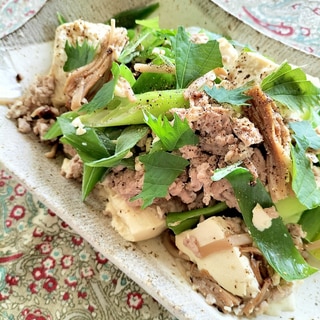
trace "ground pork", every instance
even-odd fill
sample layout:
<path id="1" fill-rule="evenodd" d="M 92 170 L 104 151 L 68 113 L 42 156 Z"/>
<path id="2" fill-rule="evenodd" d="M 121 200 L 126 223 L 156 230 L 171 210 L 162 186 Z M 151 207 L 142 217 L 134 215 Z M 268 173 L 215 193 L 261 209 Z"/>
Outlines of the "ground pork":
<path id="1" fill-rule="evenodd" d="M 33 131 L 41 140 L 53 123 L 56 117 L 60 115 L 61 111 L 52 106 L 51 99 L 55 86 L 53 77 L 49 76 L 39 76 L 26 92 L 24 96 L 13 103 L 8 110 L 7 117 L 13 119 L 17 119 L 18 130 L 23 133 L 29 133 Z"/>
<path id="2" fill-rule="evenodd" d="M 259 131 L 249 119 L 245 117 L 239 118 L 238 114 L 231 108 L 214 103 L 203 97 L 202 93 L 197 92 L 193 96 L 193 105 L 188 109 L 172 109 L 180 118 L 187 120 L 190 126 L 199 137 L 199 143 L 195 145 L 186 145 L 179 149 L 180 155 L 189 161 L 189 165 L 183 173 L 169 187 L 166 199 L 168 201 L 174 198 L 179 202 L 186 205 L 189 210 L 213 204 L 216 200 L 226 202 L 229 207 L 237 208 L 237 203 L 230 183 L 225 179 L 214 182 L 211 178 L 215 169 L 223 167 L 241 161 L 252 173 L 256 177 L 260 177 L 262 182 L 266 181 L 265 162 L 262 153 L 257 147 L 263 140 L 262 136 Z M 111 187 L 128 200 L 141 192 L 143 184 L 143 170 L 133 171 L 125 168 L 119 172 L 113 169 L 108 179 Z M 130 204 L 137 205 L 138 201 Z"/>
<path id="3" fill-rule="evenodd" d="M 83 170 L 83 163 L 78 154 L 75 154 L 71 159 L 65 158 L 62 165 L 61 170 L 61 175 L 62 175 L 68 179 L 82 180 Z"/>
<path id="4" fill-rule="evenodd" d="M 202 105 L 204 100 L 201 100 L 201 106 L 196 106 L 181 110 L 175 109 L 176 113 L 183 118 L 188 120 L 190 126 L 199 136 L 199 144 L 196 146 L 185 146 L 180 149 L 181 155 L 190 161 L 190 165 L 188 169 L 188 181 L 184 183 L 184 199 L 188 198 L 185 193 L 187 191 L 195 197 L 194 193 L 201 191 L 203 192 L 202 201 L 204 205 L 209 205 L 212 200 L 226 201 L 228 207 L 237 207 L 237 203 L 232 189 L 230 184 L 225 180 L 214 182 L 210 179 L 214 170 L 235 163 L 239 161 L 243 161 L 245 166 L 258 178 L 261 174 L 263 180 L 265 180 L 265 173 L 259 171 L 265 167 L 261 152 L 255 146 L 263 141 L 262 136 L 259 131 L 248 118 L 238 118 L 237 114 L 232 109 L 216 104 L 212 104 Z M 176 181 L 174 185 L 183 185 Z M 190 208 L 193 202 L 189 202 Z M 181 180 L 180 176 L 177 180 Z"/>

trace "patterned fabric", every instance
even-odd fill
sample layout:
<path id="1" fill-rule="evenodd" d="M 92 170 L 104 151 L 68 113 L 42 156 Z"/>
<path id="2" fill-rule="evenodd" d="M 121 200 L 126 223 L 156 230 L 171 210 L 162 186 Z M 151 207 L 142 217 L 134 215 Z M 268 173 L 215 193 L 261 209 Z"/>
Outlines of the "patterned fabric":
<path id="1" fill-rule="evenodd" d="M 47 0 L 4 0 L 0 2 L 0 38 L 1 38 L 9 34 L 21 26 L 36 14 L 44 4 Z"/>
<path id="2" fill-rule="evenodd" d="M 0 167 L 0 320 L 39 320 L 72 319 L 82 320 L 93 319 L 174 319 L 174 317 L 102 255 L 97 252 L 81 237 L 77 234 L 63 221 L 36 199 L 17 181 L 9 174 Z"/>
<path id="3" fill-rule="evenodd" d="M 253 27 L 262 33 L 293 47 L 298 49 L 315 55 L 320 57 L 320 44 L 319 40 L 320 34 L 320 1 L 305 1 L 283 0 L 266 1 L 246 0 L 231 1 L 229 0 L 211 0 L 227 11 Z"/>

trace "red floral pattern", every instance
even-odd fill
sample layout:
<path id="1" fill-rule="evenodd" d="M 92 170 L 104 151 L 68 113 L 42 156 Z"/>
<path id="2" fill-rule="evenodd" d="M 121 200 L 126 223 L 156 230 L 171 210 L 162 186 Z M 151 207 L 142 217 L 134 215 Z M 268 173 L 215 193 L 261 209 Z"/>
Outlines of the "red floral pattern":
<path id="1" fill-rule="evenodd" d="M 24 320 L 50 320 L 53 318 L 48 314 L 43 313 L 43 311 L 39 309 L 32 309 L 26 308 L 21 312 L 21 316 L 22 315 Z"/>
<path id="2" fill-rule="evenodd" d="M 127 296 L 127 304 L 134 309 L 139 309 L 143 306 L 143 302 L 144 302 L 141 294 L 139 293 L 133 292 L 129 292 Z"/>
<path id="3" fill-rule="evenodd" d="M 106 258 L 100 253 L 94 250 L 82 237 L 74 233 L 69 226 L 41 203 L 33 199 L 32 195 L 19 183 L 14 180 L 12 176 L 0 168 L 0 201 L 3 205 L 3 211 L 0 216 L 2 225 L 0 236 L 0 318 L 9 319 L 32 320 L 48 320 L 70 318 L 76 319 L 78 314 L 82 314 L 85 319 L 116 319 L 134 319 L 175 319 L 167 311 L 137 285 L 129 279 Z M 22 310 L 21 301 L 24 301 Z"/>
<path id="4" fill-rule="evenodd" d="M 15 205 L 12 209 L 9 215 L 9 217 L 13 219 L 18 220 L 22 219 L 25 215 L 25 207 L 24 207 L 20 205 Z"/>

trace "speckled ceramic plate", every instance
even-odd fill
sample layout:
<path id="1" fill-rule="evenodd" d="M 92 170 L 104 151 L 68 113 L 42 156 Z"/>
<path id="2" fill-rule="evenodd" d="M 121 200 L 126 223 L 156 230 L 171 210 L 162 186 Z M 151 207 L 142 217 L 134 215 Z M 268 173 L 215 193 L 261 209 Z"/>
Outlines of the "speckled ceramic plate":
<path id="1" fill-rule="evenodd" d="M 64 220 L 89 242 L 162 304 L 179 319 L 210 319 L 221 320 L 238 318 L 228 315 L 223 315 L 216 309 L 207 305 L 202 296 L 193 291 L 190 285 L 181 274 L 173 258 L 165 251 L 159 238 L 135 244 L 125 242 L 109 225 L 110 220 L 101 213 L 103 205 L 92 196 L 84 203 L 81 202 L 80 184 L 64 179 L 60 174 L 61 159 L 49 160 L 44 157 L 46 148 L 30 137 L 18 133 L 14 123 L 5 117 L 6 107 L 0 107 L 0 162 L 12 173 L 41 201 Z M 63 11 L 63 1 L 49 1 L 38 15 L 19 30 L 19 35 L 12 34 L 1 42 L 2 50 L 2 64 L 6 66 L 0 69 L 0 78 L 6 77 L 7 81 L 15 82 L 16 74 L 19 73 L 23 80 L 20 85 L 25 88 L 36 74 L 46 72 L 50 64 L 51 44 L 42 42 L 53 38 L 53 32 L 56 25 L 55 12 L 59 11 L 70 19 L 81 17 L 94 21 L 105 21 L 113 14 L 134 5 L 141 5 L 147 1 L 121 1 L 100 4 L 100 1 L 90 1 L 90 8 L 73 6 L 67 13 Z M 297 51 L 262 35 L 229 15 L 209 1 L 172 1 L 161 1 L 160 17 L 161 25 L 168 27 L 187 26 L 201 26 L 249 44 L 254 47 L 259 47 L 260 51 L 280 62 L 286 58 L 296 64 L 305 65 L 310 73 L 320 66 L 319 59 Z M 320 283 L 320 274 L 315 274 L 297 287 L 295 297 L 297 307 L 295 311 L 283 312 L 278 319 L 319 319 Z M 273 319 L 268 316 L 260 316 L 259 320 Z M 40 29 L 47 33 L 39 34 Z M 12 64 L 12 68 L 5 67 Z"/>

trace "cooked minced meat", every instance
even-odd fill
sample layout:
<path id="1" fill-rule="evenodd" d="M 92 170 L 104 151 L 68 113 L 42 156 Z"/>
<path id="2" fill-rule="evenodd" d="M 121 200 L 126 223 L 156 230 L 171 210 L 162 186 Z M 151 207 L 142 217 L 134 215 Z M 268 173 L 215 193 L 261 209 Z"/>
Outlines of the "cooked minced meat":
<path id="1" fill-rule="evenodd" d="M 259 131 L 249 119 L 245 117 L 239 118 L 235 111 L 231 108 L 214 103 L 205 98 L 201 98 L 202 93 L 196 92 L 197 98 L 189 109 L 173 109 L 175 113 L 182 118 L 188 120 L 190 127 L 199 135 L 199 143 L 195 146 L 188 145 L 180 148 L 181 156 L 188 160 L 190 164 L 184 173 L 179 176 L 169 188 L 166 200 L 175 197 L 191 209 L 210 205 L 215 200 L 226 202 L 229 207 L 238 207 L 230 184 L 225 180 L 214 182 L 211 177 L 214 170 L 240 161 L 251 171 L 253 175 L 265 182 L 265 161 L 260 150 L 257 146 L 262 143 L 263 139 Z M 139 193 L 142 189 L 143 183 L 143 171 L 132 171 L 126 168 L 119 172 L 113 173 L 108 177 L 114 189 L 128 200 Z M 134 206 L 138 203 L 130 203 Z"/>
<path id="2" fill-rule="evenodd" d="M 61 111 L 51 105 L 51 97 L 54 92 L 55 86 L 53 77 L 49 76 L 39 76 L 33 84 L 29 88 L 23 97 L 15 102 L 10 108 L 7 114 L 7 117 L 13 119 L 17 119 L 18 130 L 23 133 L 28 133 L 32 131 L 42 139 L 45 134 L 52 125 L 56 117 L 60 115 Z"/>

